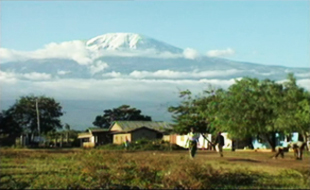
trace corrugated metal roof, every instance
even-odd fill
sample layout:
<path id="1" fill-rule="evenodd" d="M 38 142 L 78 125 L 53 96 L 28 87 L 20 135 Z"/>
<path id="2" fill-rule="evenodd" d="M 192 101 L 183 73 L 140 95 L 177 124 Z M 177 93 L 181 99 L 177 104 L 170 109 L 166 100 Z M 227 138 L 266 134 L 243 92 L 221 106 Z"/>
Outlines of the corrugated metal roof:
<path id="1" fill-rule="evenodd" d="M 106 128 L 88 128 L 88 130 L 90 130 L 92 132 L 107 132 L 110 130 Z"/>
<path id="2" fill-rule="evenodd" d="M 111 129 L 116 122 L 123 130 L 124 131 L 130 131 L 138 128 L 145 127 L 159 131 L 163 132 L 168 129 L 172 129 L 172 125 L 166 122 L 152 121 L 114 121 L 110 128 Z"/>

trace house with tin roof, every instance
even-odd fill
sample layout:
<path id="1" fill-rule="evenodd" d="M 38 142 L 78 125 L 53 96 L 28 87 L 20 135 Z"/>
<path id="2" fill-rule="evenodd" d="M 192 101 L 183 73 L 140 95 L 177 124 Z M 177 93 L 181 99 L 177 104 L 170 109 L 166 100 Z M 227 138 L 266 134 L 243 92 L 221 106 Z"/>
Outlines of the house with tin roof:
<path id="1" fill-rule="evenodd" d="M 81 147 L 88 148 L 94 147 L 100 145 L 107 144 L 112 142 L 112 138 L 108 128 L 89 128 L 83 133 L 79 133 L 78 135 L 78 139 L 80 139 L 80 143 Z"/>
<path id="2" fill-rule="evenodd" d="M 153 139 L 162 139 L 164 134 L 165 134 L 169 133 L 172 129 L 172 127 L 169 123 L 165 122 L 153 121 L 116 121 L 114 122 L 113 122 L 109 129 L 110 132 L 113 136 L 113 143 L 115 144 L 119 144 L 123 143 L 127 140 L 131 142 L 133 142 L 143 138 L 146 139 L 152 140 Z"/>
<path id="3" fill-rule="evenodd" d="M 168 134 L 172 129 L 172 125 L 166 122 L 156 121 L 114 121 L 108 129 L 104 128 L 89 128 L 83 133 L 79 133 L 78 137 L 81 143 L 81 146 L 87 148 L 110 143 L 118 144 L 122 144 L 127 140 L 131 142 L 136 141 L 143 138 L 151 140 L 154 139 L 162 139 L 164 134 Z"/>

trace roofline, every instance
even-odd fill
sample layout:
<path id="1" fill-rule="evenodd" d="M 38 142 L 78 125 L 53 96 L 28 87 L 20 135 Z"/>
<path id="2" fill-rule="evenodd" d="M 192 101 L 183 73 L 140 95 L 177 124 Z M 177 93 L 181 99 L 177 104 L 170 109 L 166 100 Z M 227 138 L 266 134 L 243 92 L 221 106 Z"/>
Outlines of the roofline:
<path id="1" fill-rule="evenodd" d="M 153 131 L 157 132 L 158 133 L 163 133 L 155 129 L 149 128 L 145 126 L 143 126 L 141 127 L 130 130 L 126 131 L 129 132 L 131 132 L 142 129 L 143 128 Z"/>
<path id="2" fill-rule="evenodd" d="M 171 126 L 171 123 L 162 121 L 149 121 L 137 120 L 133 121 L 127 120 L 115 120 L 117 121 L 113 121 L 108 129 L 108 131 L 110 131 L 114 124 L 118 123 L 119 122 L 154 122 L 163 123 L 167 123 L 167 125 L 168 123 L 168 128 L 163 128 L 166 129 L 173 129 L 173 128 L 169 126 L 170 124 Z"/>

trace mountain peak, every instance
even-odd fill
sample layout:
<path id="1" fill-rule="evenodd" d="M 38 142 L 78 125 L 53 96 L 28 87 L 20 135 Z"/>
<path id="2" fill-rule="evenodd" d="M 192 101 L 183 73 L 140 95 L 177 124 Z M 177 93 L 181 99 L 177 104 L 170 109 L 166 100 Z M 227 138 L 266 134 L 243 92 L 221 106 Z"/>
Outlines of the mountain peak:
<path id="1" fill-rule="evenodd" d="M 158 52 L 164 52 L 179 53 L 183 51 L 182 49 L 173 46 L 165 43 L 145 36 L 140 34 L 132 33 L 109 33 L 95 37 L 91 39 L 86 42 L 86 45 L 89 49 L 97 51 L 104 50 L 115 50 L 119 51 L 134 50 L 148 50 L 150 49 L 155 50 Z"/>

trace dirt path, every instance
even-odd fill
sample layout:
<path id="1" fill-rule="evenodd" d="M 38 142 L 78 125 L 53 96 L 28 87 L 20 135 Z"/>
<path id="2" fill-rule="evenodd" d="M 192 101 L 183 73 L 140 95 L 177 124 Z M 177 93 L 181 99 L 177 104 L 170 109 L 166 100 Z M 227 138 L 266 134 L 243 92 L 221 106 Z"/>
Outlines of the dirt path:
<path id="1" fill-rule="evenodd" d="M 220 157 L 218 153 L 213 151 L 199 150 L 196 155 L 195 160 L 199 161 L 203 161 L 213 163 L 225 164 L 243 166 L 248 167 L 246 166 L 251 166 L 255 167 L 259 169 L 259 166 L 263 166 L 264 168 L 269 167 L 273 168 L 282 169 L 310 169 L 310 156 L 309 152 L 306 152 L 303 157 L 303 160 L 295 160 L 292 152 L 286 152 L 284 158 L 279 157 L 276 159 L 271 158 L 276 153 L 268 152 L 264 152 L 244 151 L 242 150 L 234 152 L 228 151 L 224 151 L 224 157 Z M 140 152 L 143 154 L 148 154 L 156 156 L 161 156 L 178 157 L 183 156 L 186 160 L 189 156 L 188 151 L 173 151 L 169 152 L 151 151 Z"/>

